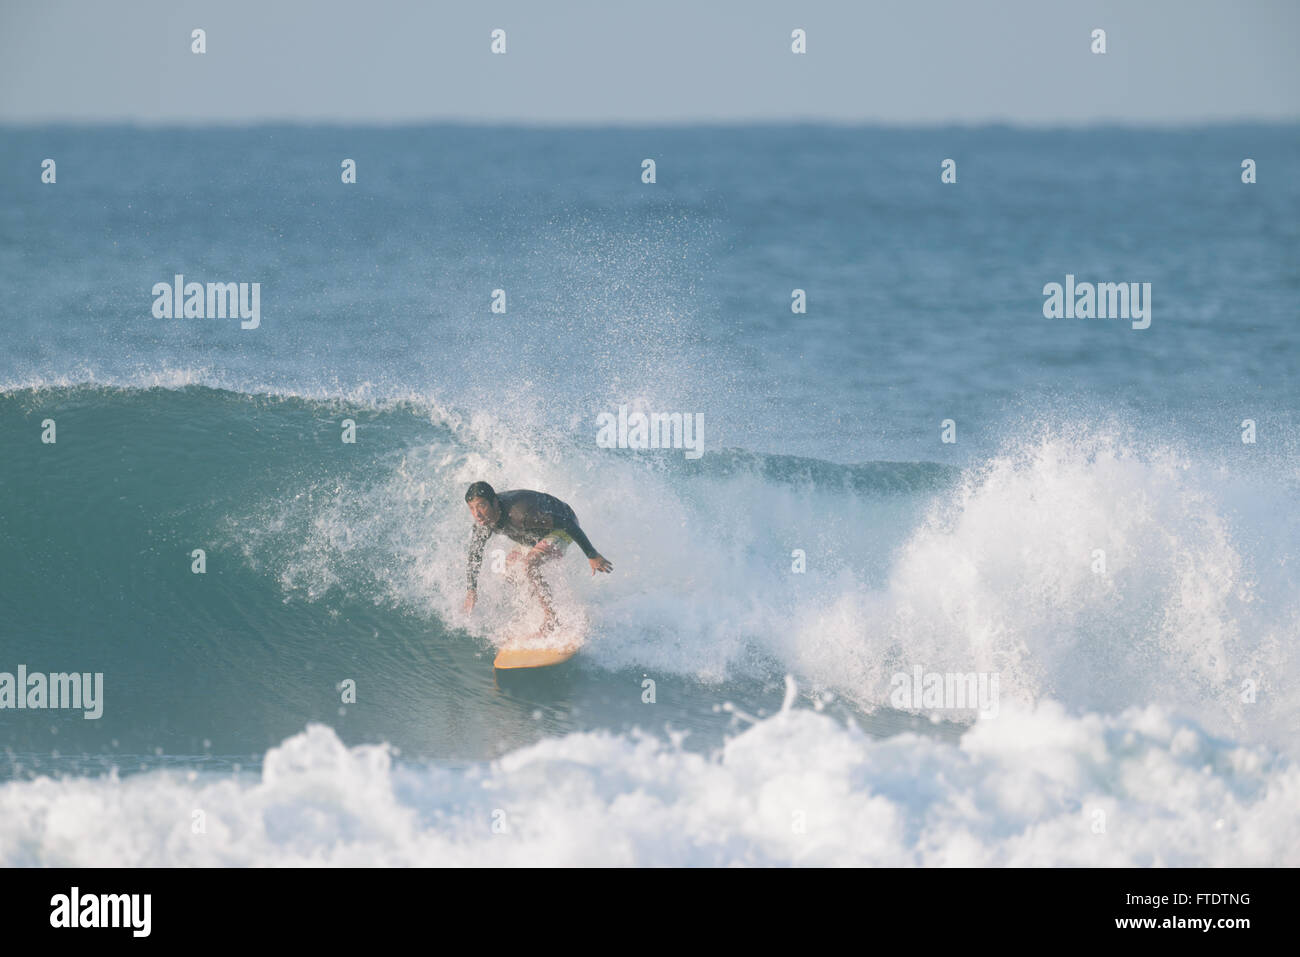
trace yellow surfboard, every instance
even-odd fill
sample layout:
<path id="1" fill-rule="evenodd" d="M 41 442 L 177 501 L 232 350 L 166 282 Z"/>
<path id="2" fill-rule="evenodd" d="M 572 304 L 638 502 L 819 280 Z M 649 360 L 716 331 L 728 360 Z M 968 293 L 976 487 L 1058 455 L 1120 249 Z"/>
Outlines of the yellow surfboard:
<path id="1" fill-rule="evenodd" d="M 496 656 L 493 663 L 495 668 L 503 670 L 546 667 L 564 662 L 573 657 L 579 649 L 576 645 L 565 648 L 515 648 L 503 647 Z"/>
<path id="2" fill-rule="evenodd" d="M 525 640 L 511 639 L 501 646 L 493 662 L 495 668 L 502 670 L 546 667 L 564 662 L 570 659 L 580 650 L 582 643 L 569 636 L 559 635 L 552 635 L 549 642 L 541 639 Z"/>

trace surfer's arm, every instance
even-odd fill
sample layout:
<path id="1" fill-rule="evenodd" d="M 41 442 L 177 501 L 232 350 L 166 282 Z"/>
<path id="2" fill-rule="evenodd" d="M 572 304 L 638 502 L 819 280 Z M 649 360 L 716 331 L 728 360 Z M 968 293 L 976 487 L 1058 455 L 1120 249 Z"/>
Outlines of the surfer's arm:
<path id="1" fill-rule="evenodd" d="M 599 557 L 599 553 L 577 523 L 576 518 L 567 516 L 556 526 L 562 531 L 569 535 L 580 548 L 588 559 Z"/>
<path id="2" fill-rule="evenodd" d="M 593 576 L 597 571 L 611 572 L 613 568 L 612 563 L 600 555 L 578 524 L 574 512 L 570 510 L 556 526 L 569 536 L 581 548 L 591 567 Z"/>
<path id="3" fill-rule="evenodd" d="M 491 534 L 491 530 L 481 526 L 475 528 L 470 542 L 468 556 L 467 579 L 468 591 L 467 606 L 472 608 L 472 598 L 476 593 L 477 581 L 481 566 L 484 549 L 487 541 Z"/>

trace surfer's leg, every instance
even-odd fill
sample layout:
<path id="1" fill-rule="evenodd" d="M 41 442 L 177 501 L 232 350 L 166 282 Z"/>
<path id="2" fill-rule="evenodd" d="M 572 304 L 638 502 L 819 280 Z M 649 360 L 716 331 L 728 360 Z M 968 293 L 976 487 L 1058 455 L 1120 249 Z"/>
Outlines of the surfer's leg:
<path id="1" fill-rule="evenodd" d="M 572 539 L 565 533 L 557 530 L 543 539 L 545 550 L 537 561 L 527 567 L 527 576 L 535 596 L 543 608 L 544 620 L 538 634 L 543 635 L 555 629 L 559 622 L 555 612 L 549 587 L 541 573 L 541 565 L 546 562 L 553 561 L 561 558 Z"/>
<path id="2" fill-rule="evenodd" d="M 546 556 L 527 566 L 526 575 L 534 596 L 539 602 L 543 610 L 544 616 L 543 622 L 538 634 L 542 635 L 554 629 L 558 623 L 552 602 L 550 588 L 541 573 L 540 565 L 544 562 L 559 556 L 557 552 L 553 554 L 548 552 Z"/>

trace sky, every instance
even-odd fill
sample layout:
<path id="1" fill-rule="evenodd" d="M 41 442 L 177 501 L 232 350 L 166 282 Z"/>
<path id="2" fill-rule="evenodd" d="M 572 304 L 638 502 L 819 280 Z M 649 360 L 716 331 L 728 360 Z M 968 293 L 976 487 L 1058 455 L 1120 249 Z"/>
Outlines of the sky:
<path id="1" fill-rule="evenodd" d="M 361 3 L 332 0 L 0 0 L 0 123 L 117 122 L 200 125 L 275 121 L 386 124 L 438 121 L 572 125 L 782 122 L 793 121 L 914 125 L 1006 123 L 1033 126 L 1104 124 L 1191 125 L 1209 122 L 1300 119 L 1300 0 L 795 0 L 522 0 L 367 0 Z M 207 53 L 191 53 L 191 30 L 206 30 Z M 807 54 L 791 53 L 791 31 L 806 30 Z M 1106 54 L 1091 53 L 1092 30 L 1106 30 Z M 505 30 L 506 54 L 492 54 L 492 30 Z"/>

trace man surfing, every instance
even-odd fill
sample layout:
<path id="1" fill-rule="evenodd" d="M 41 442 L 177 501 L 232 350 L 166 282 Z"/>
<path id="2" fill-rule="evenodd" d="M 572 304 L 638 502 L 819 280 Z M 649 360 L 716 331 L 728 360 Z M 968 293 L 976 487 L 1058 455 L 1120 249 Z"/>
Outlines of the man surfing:
<path id="1" fill-rule="evenodd" d="M 498 531 L 529 550 L 513 550 L 506 560 L 508 565 L 522 562 L 527 580 L 544 613 L 543 623 L 537 635 L 541 636 L 553 630 L 558 622 L 551 600 L 549 588 L 540 573 L 541 563 L 560 558 L 571 542 L 576 542 L 588 560 L 593 572 L 612 573 L 613 565 L 598 553 L 579 525 L 573 508 L 550 494 L 529 490 L 513 490 L 497 493 L 487 482 L 478 481 L 469 486 L 465 496 L 466 503 L 476 523 L 469 546 L 468 567 L 468 590 L 464 605 L 465 614 L 471 614 L 476 601 L 476 585 L 486 541 Z"/>

